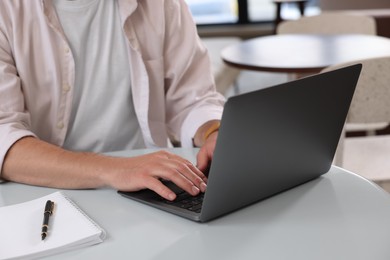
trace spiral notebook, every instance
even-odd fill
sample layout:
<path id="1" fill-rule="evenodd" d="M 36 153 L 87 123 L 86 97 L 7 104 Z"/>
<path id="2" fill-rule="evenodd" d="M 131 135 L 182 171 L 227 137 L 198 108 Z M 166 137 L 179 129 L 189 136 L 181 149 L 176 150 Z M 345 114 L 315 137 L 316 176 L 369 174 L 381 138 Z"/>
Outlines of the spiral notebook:
<path id="1" fill-rule="evenodd" d="M 51 194 L 37 199 L 22 203 L 3 207 L 0 207 L 0 259 L 34 259 L 96 244 L 103 242 L 106 234 L 104 230 L 100 227 L 88 216 L 70 199 L 62 192 L 56 192 Z M 41 230 L 45 205 L 47 200 L 55 201 L 54 211 L 49 222 L 49 233 L 45 240 L 41 240 Z"/>

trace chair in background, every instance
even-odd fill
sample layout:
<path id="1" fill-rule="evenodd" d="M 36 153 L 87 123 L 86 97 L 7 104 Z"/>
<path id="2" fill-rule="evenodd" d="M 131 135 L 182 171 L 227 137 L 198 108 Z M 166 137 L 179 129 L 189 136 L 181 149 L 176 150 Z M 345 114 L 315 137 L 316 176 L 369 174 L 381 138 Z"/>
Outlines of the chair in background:
<path id="1" fill-rule="evenodd" d="M 349 14 L 337 12 L 325 12 L 317 15 L 301 17 L 300 19 L 294 20 L 284 21 L 279 24 L 276 30 L 276 34 L 357 34 L 376 35 L 376 26 L 375 19 L 369 16 Z M 290 81 L 292 80 L 306 76 L 309 74 L 289 74 Z"/>
<path id="2" fill-rule="evenodd" d="M 277 34 L 360 34 L 377 35 L 375 19 L 370 16 L 350 14 L 338 12 L 325 12 L 318 15 L 301 17 L 300 19 L 294 20 L 284 21 L 279 24 L 276 30 Z"/>
<path id="3" fill-rule="evenodd" d="M 383 124 L 387 125 L 390 121 L 390 57 L 379 57 L 331 66 L 323 70 L 322 72 L 334 70 L 352 64 L 361 63 L 363 67 L 351 105 L 346 121 L 345 129 L 352 124 Z M 380 185 L 390 189 L 390 135 L 383 135 L 356 137 L 345 137 L 345 130 L 339 142 L 335 160 L 335 164 L 376 182 Z"/>
<path id="4" fill-rule="evenodd" d="M 277 29 L 277 34 L 355 34 L 376 35 L 377 31 L 375 19 L 370 16 L 345 13 L 334 11 L 336 12 L 325 12 L 318 15 L 303 17 L 297 20 L 285 21 L 280 23 Z M 346 131 L 362 131 L 369 133 L 378 129 L 387 126 L 380 124 L 364 125 L 360 124 L 354 125 L 349 124 Z M 296 79 L 309 75 L 305 74 L 292 74 L 294 75 L 289 75 L 290 79 Z"/>
<path id="5" fill-rule="evenodd" d="M 317 0 L 319 8 L 323 11 L 336 11 L 367 15 L 372 17 L 376 20 L 377 30 L 377 34 L 380 36 L 390 37 L 390 1 L 388 0 L 331 0 Z"/>
<path id="6" fill-rule="evenodd" d="M 226 65 L 223 61 L 221 57 L 220 53 L 223 48 L 241 41 L 241 39 L 236 37 L 212 37 L 206 38 L 206 37 L 201 39 L 208 50 L 212 65 L 212 68 L 215 81 L 217 91 L 225 96 L 228 89 L 233 86 L 235 94 L 238 94 L 238 86 L 237 79 L 240 73 L 240 70 Z"/>

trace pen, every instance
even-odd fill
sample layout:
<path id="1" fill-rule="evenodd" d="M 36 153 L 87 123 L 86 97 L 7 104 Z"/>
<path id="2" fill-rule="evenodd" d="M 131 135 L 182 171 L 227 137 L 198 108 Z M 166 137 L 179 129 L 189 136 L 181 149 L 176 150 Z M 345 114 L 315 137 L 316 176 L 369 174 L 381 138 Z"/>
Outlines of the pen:
<path id="1" fill-rule="evenodd" d="M 41 235 L 43 241 L 46 237 L 48 233 L 49 222 L 49 218 L 51 214 L 52 216 L 54 206 L 54 202 L 53 202 L 49 200 L 46 203 L 45 208 L 43 222 L 42 226 L 42 230 Z"/>

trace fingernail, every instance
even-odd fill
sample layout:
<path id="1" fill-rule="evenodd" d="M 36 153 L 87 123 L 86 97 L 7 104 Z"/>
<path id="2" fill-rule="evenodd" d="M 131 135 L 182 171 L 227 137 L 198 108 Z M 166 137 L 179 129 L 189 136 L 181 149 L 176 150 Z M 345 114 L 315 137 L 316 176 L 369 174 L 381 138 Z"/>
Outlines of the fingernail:
<path id="1" fill-rule="evenodd" d="M 170 193 L 168 196 L 168 197 L 170 200 L 174 200 L 176 196 L 174 193 Z"/>
<path id="2" fill-rule="evenodd" d="M 205 192 L 207 187 L 207 186 L 203 181 L 200 185 L 200 188 L 202 192 Z"/>
<path id="3" fill-rule="evenodd" d="M 203 191 L 204 192 L 205 192 L 207 188 L 207 184 L 204 182 L 201 183 L 201 187 Z"/>
<path id="4" fill-rule="evenodd" d="M 193 185 L 192 190 L 194 194 L 198 194 L 200 192 L 199 187 L 198 189 L 195 185 L 194 187 Z"/>

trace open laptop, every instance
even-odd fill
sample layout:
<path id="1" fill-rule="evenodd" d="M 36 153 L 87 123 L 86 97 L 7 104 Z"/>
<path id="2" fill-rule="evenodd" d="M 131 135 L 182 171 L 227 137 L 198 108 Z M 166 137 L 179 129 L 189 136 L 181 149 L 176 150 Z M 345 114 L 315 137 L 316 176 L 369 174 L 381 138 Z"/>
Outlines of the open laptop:
<path id="1" fill-rule="evenodd" d="M 325 173 L 330 169 L 342 130 L 361 70 L 361 63 L 333 71 L 316 75 L 268 88 L 229 98 L 225 105 L 215 151 L 208 177 L 207 189 L 203 197 L 193 197 L 184 192 L 180 194 L 177 187 L 170 187 L 179 193 L 175 202 L 166 201 L 150 190 L 144 190 L 137 192 L 126 192 L 118 191 L 121 195 L 147 204 L 195 221 L 205 222 L 239 209 L 314 179 Z M 184 206 L 188 201 L 190 206 Z"/>

